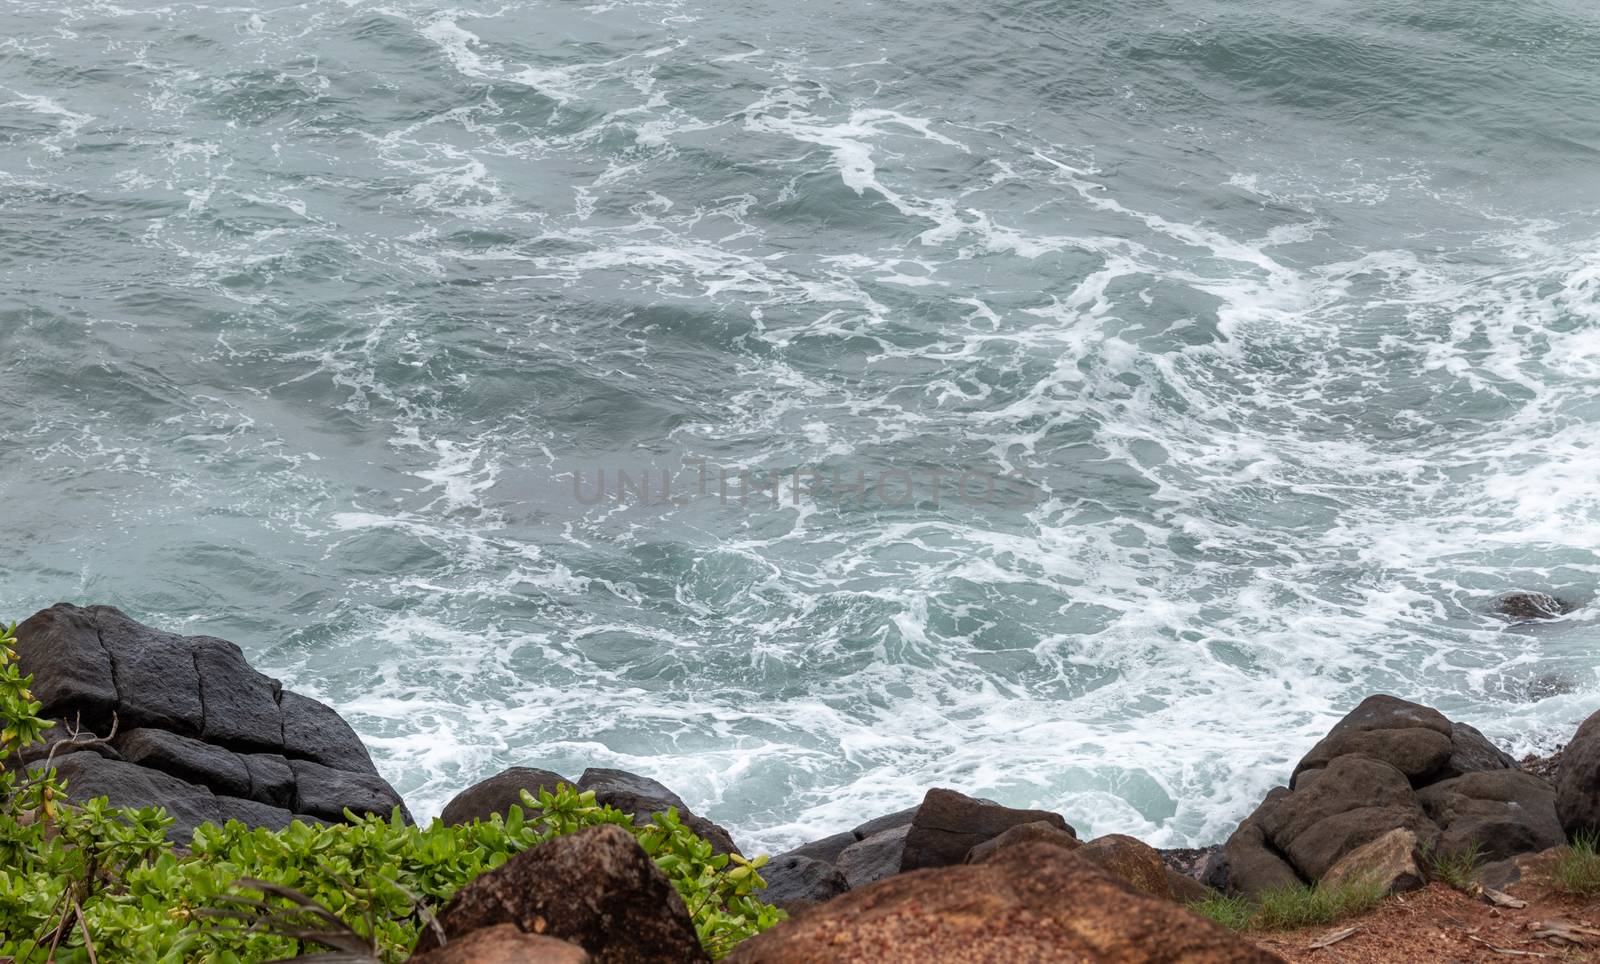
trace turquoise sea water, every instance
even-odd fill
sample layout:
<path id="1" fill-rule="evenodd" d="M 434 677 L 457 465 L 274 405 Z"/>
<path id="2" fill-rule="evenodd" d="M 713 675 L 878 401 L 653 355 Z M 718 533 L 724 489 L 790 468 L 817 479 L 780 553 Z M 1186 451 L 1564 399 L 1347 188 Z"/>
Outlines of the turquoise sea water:
<path id="1" fill-rule="evenodd" d="M 1379 689 L 1434 704 L 1521 752 L 1558 740 L 1600 703 L 1595 610 L 1532 626 L 1490 614 L 1497 592 L 1526 587 L 1589 603 L 1600 567 L 1600 12 L 1591 3 L 1387 0 L 1219 2 L 433 2 L 185 3 L 10 0 L 0 12 L 0 423 L 6 438 L 0 595 L 15 618 L 58 600 L 114 603 L 151 623 L 234 638 L 260 667 L 340 707 L 420 816 L 502 765 L 618 766 L 657 776 L 749 844 L 774 849 L 912 803 L 933 784 L 1064 813 L 1083 833 L 1125 831 L 1168 846 L 1219 839 L 1339 714 Z"/>

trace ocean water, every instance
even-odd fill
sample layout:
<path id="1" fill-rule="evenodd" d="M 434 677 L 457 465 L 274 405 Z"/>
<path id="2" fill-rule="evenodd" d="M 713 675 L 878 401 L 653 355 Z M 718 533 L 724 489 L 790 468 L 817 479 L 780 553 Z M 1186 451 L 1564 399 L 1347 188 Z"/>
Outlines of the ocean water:
<path id="1" fill-rule="evenodd" d="M 157 625 L 234 638 L 260 668 L 338 706 L 421 817 L 501 766 L 618 766 L 658 777 L 752 848 L 776 849 L 912 803 L 932 784 L 1063 813 L 1082 833 L 1127 832 L 1162 846 L 1217 841 L 1337 717 L 1375 690 L 1429 702 L 1520 752 L 1551 746 L 1600 704 L 1597 609 L 1531 625 L 1492 614 L 1498 592 L 1533 588 L 1590 604 L 1600 562 L 1600 8 L 1586 2 L 999 0 L 994 3 L 728 0 L 206 2 L 7 0 L 0 14 L 1 596 L 12 619 L 59 600 L 114 603 Z"/>

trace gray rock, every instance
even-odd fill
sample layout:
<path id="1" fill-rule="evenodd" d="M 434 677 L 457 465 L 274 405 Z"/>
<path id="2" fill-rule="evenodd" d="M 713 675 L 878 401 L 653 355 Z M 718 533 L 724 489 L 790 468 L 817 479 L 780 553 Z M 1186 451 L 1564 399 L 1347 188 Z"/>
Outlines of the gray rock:
<path id="1" fill-rule="evenodd" d="M 241 756 L 250 776 L 250 791 L 247 795 L 249 799 L 275 807 L 286 808 L 294 805 L 295 783 L 293 771 L 284 757 L 273 754 L 246 754 Z"/>
<path id="2" fill-rule="evenodd" d="M 101 645 L 95 613 L 63 602 L 34 615 L 17 627 L 15 651 L 21 672 L 33 675 L 32 693 L 43 704 L 42 715 L 104 734 L 109 732 L 119 699 L 106 649 Z"/>
<path id="3" fill-rule="evenodd" d="M 908 825 L 913 821 L 919 808 L 915 806 L 903 810 L 881 816 L 868 821 L 854 828 L 851 832 L 856 840 L 863 840 L 884 831 Z"/>
<path id="4" fill-rule="evenodd" d="M 139 728 L 118 733 L 112 742 L 127 762 L 159 770 L 192 784 L 204 786 L 215 793 L 238 797 L 250 797 L 252 786 L 251 774 L 244 759 L 232 752 L 192 738 L 153 728 Z"/>
<path id="5" fill-rule="evenodd" d="M 446 824 L 460 825 L 488 819 L 495 814 L 503 816 L 515 805 L 522 806 L 521 792 L 527 790 L 536 800 L 541 788 L 553 792 L 561 785 L 576 786 L 575 782 L 551 771 L 525 767 L 511 767 L 468 788 L 453 798 L 443 809 L 440 819 Z"/>
<path id="6" fill-rule="evenodd" d="M 648 822 L 651 814 L 665 812 L 670 808 L 677 808 L 682 823 L 695 833 L 709 841 L 717 853 L 742 854 L 726 830 L 691 811 L 678 796 L 658 781 L 625 771 L 591 767 L 580 776 L 577 788 L 581 791 L 595 791 L 597 802 L 634 815 L 638 823 Z"/>
<path id="7" fill-rule="evenodd" d="M 763 901 L 787 910 L 825 902 L 848 891 L 850 887 L 847 877 L 834 864 L 804 857 L 784 855 L 773 859 L 758 871 L 769 886 L 757 896 Z"/>
<path id="8" fill-rule="evenodd" d="M 345 821 L 344 810 L 348 809 L 358 815 L 369 814 L 388 817 L 395 807 L 399 807 L 404 820 L 410 823 L 411 817 L 402 800 L 387 782 L 375 774 L 340 770 L 307 760 L 291 759 L 289 765 L 295 776 L 295 811 L 335 822 Z"/>
<path id="9" fill-rule="evenodd" d="M 280 697 L 283 737 L 283 754 L 288 757 L 309 760 L 334 769 L 357 773 L 377 773 L 366 747 L 347 722 L 332 709 L 318 701 L 290 691 L 283 691 Z"/>
<path id="10" fill-rule="evenodd" d="M 901 871 L 906 839 L 912 827 L 908 824 L 880 832 L 855 843 L 841 852 L 835 866 L 844 876 L 852 890 L 897 874 Z"/>
<path id="11" fill-rule="evenodd" d="M 231 642 L 213 637 L 194 637 L 200 701 L 203 708 L 202 738 L 209 742 L 241 749 L 259 749 L 277 750 L 283 746 L 283 722 L 278 700 L 283 690 L 279 681 L 263 675 L 249 665 L 239 647 Z"/>
<path id="12" fill-rule="evenodd" d="M 901 870 L 949 866 L 962 863 L 972 848 L 1020 824 L 1046 822 L 1076 837 L 1075 832 L 1059 814 L 1046 811 L 1017 809 L 970 797 L 953 790 L 935 787 L 927 792 L 912 821 L 905 842 Z"/>
<path id="13" fill-rule="evenodd" d="M 789 851 L 780 856 L 801 857 L 835 864 L 842 851 L 860 840 L 853 832 L 847 831 L 804 844 Z"/>
<path id="14" fill-rule="evenodd" d="M 119 726 L 123 729 L 154 727 L 185 735 L 200 735 L 204 722 L 195 657 L 196 647 L 192 639 L 150 628 L 135 621 L 112 607 L 96 606 L 89 609 L 95 616 L 101 642 L 109 655 L 118 696 Z"/>

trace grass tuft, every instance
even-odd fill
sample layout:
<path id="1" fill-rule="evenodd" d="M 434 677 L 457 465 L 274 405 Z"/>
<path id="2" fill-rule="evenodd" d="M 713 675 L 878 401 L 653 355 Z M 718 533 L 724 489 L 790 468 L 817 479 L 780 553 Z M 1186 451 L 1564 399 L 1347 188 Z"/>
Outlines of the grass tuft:
<path id="1" fill-rule="evenodd" d="M 1381 882 L 1371 878 L 1360 878 L 1335 886 L 1296 885 L 1261 893 L 1253 905 L 1248 899 L 1217 894 L 1189 905 L 1191 910 L 1231 930 L 1286 930 L 1328 924 L 1362 913 L 1378 904 L 1388 891 Z"/>
<path id="2" fill-rule="evenodd" d="M 1572 845 L 1558 859 L 1554 873 L 1554 880 L 1557 888 L 1565 892 L 1586 897 L 1600 896 L 1600 840 L 1595 833 L 1583 833 L 1574 837 Z"/>
<path id="3" fill-rule="evenodd" d="M 1428 852 L 1423 855 L 1428 875 L 1431 879 L 1443 882 L 1458 890 L 1470 891 L 1478 884 L 1482 861 L 1482 854 L 1480 844 L 1474 840 L 1464 851 L 1454 855 L 1445 855 Z"/>

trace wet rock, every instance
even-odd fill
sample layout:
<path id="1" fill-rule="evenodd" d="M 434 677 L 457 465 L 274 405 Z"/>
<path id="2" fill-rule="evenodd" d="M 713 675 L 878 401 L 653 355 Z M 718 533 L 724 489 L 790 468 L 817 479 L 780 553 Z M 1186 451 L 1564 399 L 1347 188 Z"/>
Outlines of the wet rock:
<path id="1" fill-rule="evenodd" d="M 802 857 L 835 864 L 843 851 L 860 840 L 853 832 L 847 831 L 804 844 L 789 851 L 780 856 Z"/>
<path id="2" fill-rule="evenodd" d="M 1289 785 L 1294 788 L 1304 773 L 1321 769 L 1340 756 L 1358 754 L 1391 764 L 1411 780 L 1421 783 L 1441 772 L 1455 751 L 1452 723 L 1435 709 L 1381 694 L 1368 697 L 1337 724 L 1296 766 Z"/>
<path id="3" fill-rule="evenodd" d="M 979 863 L 991 857 L 997 852 L 1003 849 L 1028 843 L 1043 843 L 1071 850 L 1076 849 L 1082 845 L 1076 836 L 1049 822 L 1037 821 L 1011 827 L 999 835 L 973 847 L 964 858 L 964 863 Z"/>
<path id="4" fill-rule="evenodd" d="M 1212 887 L 1225 892 L 1250 896 L 1299 884 L 1303 882 L 1284 854 L 1277 850 L 1262 828 L 1262 820 L 1271 814 L 1292 792 L 1286 787 L 1278 787 L 1270 791 L 1253 813 L 1244 820 L 1224 844 L 1220 852 L 1208 863 L 1203 882 Z"/>
<path id="5" fill-rule="evenodd" d="M 63 746 L 59 752 L 77 757 L 70 766 L 77 780 L 68 790 L 74 800 L 92 796 L 89 786 L 104 786 L 120 806 L 163 806 L 177 818 L 174 839 L 185 839 L 198 821 L 237 818 L 253 826 L 282 826 L 297 814 L 339 821 L 344 810 L 387 812 L 401 800 L 379 776 L 359 738 L 337 713 L 317 701 L 283 690 L 280 684 L 250 667 L 235 644 L 211 636 L 182 636 L 145 626 L 112 607 L 59 604 L 32 616 L 18 628 L 16 649 L 21 670 L 34 676 L 33 688 L 46 716 L 82 727 L 82 736 L 110 738 L 90 748 Z M 23 759 L 31 763 L 47 756 L 50 747 L 33 747 Z M 99 767 L 78 753 L 97 756 L 125 767 Z M 66 739 L 68 728 L 57 726 L 50 738 Z"/>
<path id="6" fill-rule="evenodd" d="M 913 821 L 919 809 L 914 806 L 903 810 L 881 816 L 868 821 L 854 828 L 851 832 L 856 840 L 864 840 L 885 831 L 908 825 Z"/>
<path id="7" fill-rule="evenodd" d="M 538 934 L 579 945 L 599 964 L 680 964 L 707 960 L 681 896 L 626 829 L 611 824 L 586 828 L 530 848 L 465 886 L 438 916 L 439 923 L 451 941 L 484 928 L 511 923 L 524 933 Z M 436 937 L 425 929 L 416 950 L 423 952 L 436 950 Z"/>
<path id="8" fill-rule="evenodd" d="M 1261 827 L 1274 848 L 1285 856 L 1304 880 L 1317 881 L 1344 855 L 1394 829 L 1408 828 L 1430 847 L 1439 833 L 1422 809 L 1404 773 L 1386 762 L 1361 756 L 1345 755 L 1334 758 L 1325 768 L 1303 774 L 1296 787 L 1261 818 Z"/>
<path id="9" fill-rule="evenodd" d="M 1541 851 L 1565 842 L 1566 838 L 1556 811 L 1556 788 L 1542 778 L 1516 770 L 1496 770 L 1468 774 L 1431 785 L 1417 794 L 1426 813 L 1442 830 L 1435 851 L 1444 856 L 1464 856 L 1474 845 L 1486 860 L 1504 859 L 1520 853 Z"/>
<path id="10" fill-rule="evenodd" d="M 924 964 L 931 961 L 1093 961 L 1099 964 L 1129 964 L 1177 960 L 1193 964 L 1263 964 L 1281 959 L 1173 903 L 1141 895 L 1079 855 L 1050 844 L 1032 843 L 1003 849 L 983 863 L 907 872 L 851 892 L 743 943 L 728 957 L 729 964 L 789 964 L 830 962 L 886 964 Z"/>
<path id="11" fill-rule="evenodd" d="M 1516 766 L 1516 760 L 1497 746 L 1473 726 L 1453 721 L 1451 731 L 1452 752 L 1434 779 L 1438 780 L 1454 778 L 1469 773 L 1510 769 Z"/>
<path id="12" fill-rule="evenodd" d="M 851 889 L 858 888 L 901 872 L 906 838 L 910 831 L 910 825 L 902 825 L 895 828 L 886 830 L 855 843 L 843 851 L 836 862 L 837 868 L 846 878 Z"/>
<path id="13" fill-rule="evenodd" d="M 1572 835 L 1600 832 L 1600 712 L 1596 712 L 1582 723 L 1572 739 L 1561 751 L 1560 771 L 1556 783 L 1558 816 L 1566 833 Z"/>
<path id="14" fill-rule="evenodd" d="M 443 808 L 440 818 L 445 824 L 456 825 L 469 824 L 476 820 L 486 821 L 493 815 L 505 816 L 513 805 L 522 806 L 521 792 L 525 790 L 537 800 L 541 789 L 553 792 L 561 785 L 576 786 L 575 782 L 550 771 L 525 767 L 511 767 L 472 786 L 458 794 Z"/>
<path id="15" fill-rule="evenodd" d="M 670 808 L 676 808 L 682 823 L 692 831 L 710 842 L 717 853 L 742 854 L 726 830 L 712 822 L 693 813 L 678 796 L 658 781 L 622 770 L 589 768 L 580 777 L 576 788 L 582 791 L 594 791 L 597 802 L 634 815 L 637 822 L 646 824 L 653 813 L 664 813 Z"/>
<path id="16" fill-rule="evenodd" d="M 1426 876 L 1423 872 L 1419 841 L 1415 833 L 1407 829 L 1397 828 L 1349 852 L 1322 876 L 1320 884 L 1325 887 L 1336 887 L 1363 879 L 1370 880 L 1382 886 L 1385 893 L 1396 893 L 1418 889 L 1426 884 Z"/>
<path id="17" fill-rule="evenodd" d="M 524 933 L 512 924 L 501 924 L 471 932 L 441 948 L 412 956 L 407 964 L 592 964 L 593 958 L 579 946 L 554 938 Z"/>
<path id="18" fill-rule="evenodd" d="M 1493 608 L 1496 613 L 1518 620 L 1552 619 L 1568 614 L 1576 608 L 1574 604 L 1542 592 L 1511 592 L 1496 598 Z"/>
<path id="19" fill-rule="evenodd" d="M 1016 809 L 969 797 L 954 790 L 936 788 L 928 791 L 909 826 L 900 870 L 910 870 L 960 864 L 973 847 L 1000 834 L 1014 826 L 1035 822 L 1045 822 L 1075 836 L 1075 832 L 1059 814 L 1046 811 Z"/>
<path id="20" fill-rule="evenodd" d="M 762 901 L 790 911 L 815 904 L 824 903 L 849 891 L 850 885 L 846 876 L 833 864 L 801 856 L 784 855 L 771 859 L 759 872 L 768 885 L 759 895 Z"/>

